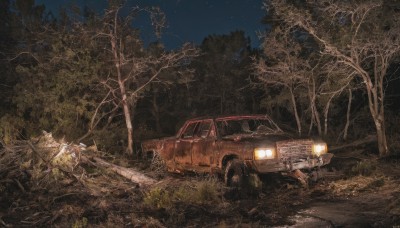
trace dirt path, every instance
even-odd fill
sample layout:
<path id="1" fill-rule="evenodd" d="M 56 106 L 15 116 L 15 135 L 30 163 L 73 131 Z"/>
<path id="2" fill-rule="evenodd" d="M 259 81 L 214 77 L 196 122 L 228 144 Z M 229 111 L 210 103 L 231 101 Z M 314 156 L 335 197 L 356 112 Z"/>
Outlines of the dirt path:
<path id="1" fill-rule="evenodd" d="M 365 177 L 359 176 L 343 180 L 331 181 L 330 186 L 336 186 L 336 189 L 330 189 L 327 194 L 319 198 L 317 197 L 313 199 L 308 203 L 304 204 L 302 209 L 296 212 L 295 216 L 290 216 L 288 220 L 293 222 L 293 227 L 392 227 L 400 224 L 399 216 L 400 208 L 400 181 L 396 175 L 384 176 Z M 336 191 L 339 185 L 342 187 L 341 192 Z M 370 183 L 382 183 L 377 186 Z"/>
<path id="2" fill-rule="evenodd" d="M 346 200 L 334 202 L 318 202 L 308 205 L 308 208 L 300 210 L 296 215 L 290 218 L 291 221 L 295 222 L 294 227 L 364 227 L 379 226 L 379 220 L 382 219 L 379 212 L 383 209 L 382 204 L 380 208 L 373 208 L 377 205 L 370 205 L 367 203 L 360 203 L 358 199 L 356 200 L 352 199 L 350 200 Z"/>

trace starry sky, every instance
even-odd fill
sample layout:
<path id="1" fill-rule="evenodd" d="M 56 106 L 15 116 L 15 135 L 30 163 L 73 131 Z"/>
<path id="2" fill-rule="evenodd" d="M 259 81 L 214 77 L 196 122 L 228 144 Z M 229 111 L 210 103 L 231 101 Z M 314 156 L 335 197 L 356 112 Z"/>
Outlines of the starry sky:
<path id="1" fill-rule="evenodd" d="M 261 45 L 257 36 L 257 32 L 266 29 L 260 22 L 266 11 L 262 9 L 262 0 L 127 0 L 127 8 L 135 6 L 145 7 L 150 6 L 159 6 L 166 15 L 167 21 L 167 26 L 162 35 L 162 40 L 167 49 L 174 49 L 186 42 L 191 42 L 199 45 L 205 37 L 212 34 L 220 35 L 227 34 L 236 30 L 243 30 L 247 36 L 251 39 L 253 48 L 257 48 Z M 56 15 L 60 8 L 75 5 L 80 7 L 87 6 L 100 14 L 103 13 L 108 4 L 106 0 L 36 0 L 36 4 L 44 4 L 47 10 L 51 11 Z M 156 40 L 148 15 L 143 14 L 136 18 L 133 25 L 141 30 L 142 39 L 148 44 L 148 43 Z"/>

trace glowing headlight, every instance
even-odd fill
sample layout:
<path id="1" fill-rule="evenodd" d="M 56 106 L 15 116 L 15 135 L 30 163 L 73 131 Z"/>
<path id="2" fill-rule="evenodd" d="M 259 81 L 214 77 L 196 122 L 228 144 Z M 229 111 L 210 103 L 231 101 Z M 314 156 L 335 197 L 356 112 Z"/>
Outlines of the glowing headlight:
<path id="1" fill-rule="evenodd" d="M 271 159 L 275 158 L 275 149 L 273 148 L 257 148 L 254 150 L 254 154 L 255 160 Z"/>
<path id="2" fill-rule="evenodd" d="M 317 143 L 313 145 L 313 154 L 317 156 L 319 156 L 323 154 L 327 153 L 327 144 L 325 143 Z"/>

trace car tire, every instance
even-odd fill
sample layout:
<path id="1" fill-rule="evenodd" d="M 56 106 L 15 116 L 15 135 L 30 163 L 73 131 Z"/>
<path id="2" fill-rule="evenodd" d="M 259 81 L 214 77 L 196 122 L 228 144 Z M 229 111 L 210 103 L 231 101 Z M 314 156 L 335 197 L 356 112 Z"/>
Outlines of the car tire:
<path id="1" fill-rule="evenodd" d="M 247 168 L 243 162 L 237 159 L 233 159 L 229 161 L 228 162 L 226 166 L 224 177 L 225 184 L 229 187 L 239 188 L 243 187 L 244 184 L 246 180 L 247 174 Z"/>

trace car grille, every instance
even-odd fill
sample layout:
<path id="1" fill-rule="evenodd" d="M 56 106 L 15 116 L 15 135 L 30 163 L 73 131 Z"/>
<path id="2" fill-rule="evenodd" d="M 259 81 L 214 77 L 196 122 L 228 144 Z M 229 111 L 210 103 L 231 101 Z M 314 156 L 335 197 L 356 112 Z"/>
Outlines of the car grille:
<path id="1" fill-rule="evenodd" d="M 306 140 L 292 140 L 280 141 L 276 143 L 277 145 L 278 157 L 282 160 L 287 161 L 285 160 L 290 160 L 294 162 L 296 161 L 303 160 L 312 155 L 312 149 L 313 141 L 308 139 Z"/>

